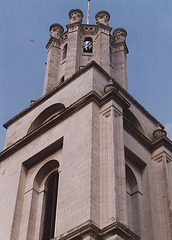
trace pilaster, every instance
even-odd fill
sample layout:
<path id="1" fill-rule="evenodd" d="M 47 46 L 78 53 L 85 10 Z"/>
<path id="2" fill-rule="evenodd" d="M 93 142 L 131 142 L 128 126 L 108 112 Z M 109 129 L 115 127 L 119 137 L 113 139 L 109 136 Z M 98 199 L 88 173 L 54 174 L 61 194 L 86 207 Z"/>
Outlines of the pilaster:
<path id="1" fill-rule="evenodd" d="M 50 91 L 51 90 L 58 85 L 59 81 L 59 76 L 60 66 L 61 56 L 60 41 L 60 37 L 64 30 L 62 26 L 59 24 L 52 24 L 50 28 L 50 35 L 51 37 L 47 45 L 48 53 L 46 68 L 45 78 L 44 82 L 43 95 Z"/>
<path id="2" fill-rule="evenodd" d="M 65 79 L 71 76 L 80 69 L 81 48 L 81 25 L 83 17 L 83 13 L 81 10 L 77 9 L 72 9 L 69 13 L 70 22 L 71 23 L 66 26 L 68 31 L 68 42 L 67 53 L 65 71 Z"/>
<path id="3" fill-rule="evenodd" d="M 112 66 L 111 70 L 111 74 L 115 79 L 124 89 L 128 90 L 127 71 L 126 54 L 128 53 L 128 49 L 125 41 L 126 39 L 127 33 L 124 29 L 120 28 L 118 28 L 113 31 L 113 36 L 111 44 L 112 45 L 111 54 L 111 62 Z"/>
<path id="4" fill-rule="evenodd" d="M 100 195 L 101 199 L 100 206 L 100 216 L 101 222 L 100 226 L 104 227 L 111 223 L 115 220 L 119 219 L 118 220 L 127 225 L 126 193 L 125 167 L 124 149 L 123 138 L 123 119 L 122 108 L 118 104 L 112 101 L 105 105 L 101 111 L 100 124 L 100 147 L 101 151 L 100 156 L 100 160 L 101 164 L 100 169 Z"/>
<path id="5" fill-rule="evenodd" d="M 80 23 L 73 23 L 75 24 L 71 24 L 67 25 L 68 33 L 68 44 L 66 61 L 65 72 L 65 78 L 67 78 L 71 76 L 79 70 L 80 66 L 81 48 L 81 39 L 80 30 L 81 28 Z"/>
<path id="6" fill-rule="evenodd" d="M 108 24 L 110 17 L 109 13 L 105 11 L 101 11 L 97 13 L 95 17 L 96 18 L 96 22 L 98 25 L 98 30 L 97 34 L 96 41 L 95 61 L 106 71 L 110 74 L 110 33 L 112 29 L 112 28 L 108 26 Z"/>
<path id="7" fill-rule="evenodd" d="M 153 152 L 152 163 L 153 175 L 154 197 L 154 205 L 155 203 L 154 213 L 156 226 L 154 227 L 155 231 L 155 238 L 158 240 L 165 239 L 169 240 L 172 239 L 172 200 L 170 195 L 171 183 L 171 166 L 172 160 L 171 156 L 168 155 L 166 150 L 162 151 L 158 151 L 158 149 Z"/>

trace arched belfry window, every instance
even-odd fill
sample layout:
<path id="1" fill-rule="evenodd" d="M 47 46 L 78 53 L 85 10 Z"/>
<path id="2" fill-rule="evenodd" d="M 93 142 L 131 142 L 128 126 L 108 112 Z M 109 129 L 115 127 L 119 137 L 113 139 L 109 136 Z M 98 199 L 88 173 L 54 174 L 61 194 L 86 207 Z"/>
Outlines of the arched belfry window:
<path id="1" fill-rule="evenodd" d="M 43 236 L 42 240 L 49 240 L 53 238 L 54 236 L 55 225 L 56 209 L 57 201 L 58 183 L 59 174 L 57 171 L 51 175 L 47 181 L 47 190 L 45 206 L 45 215 L 43 225 Z"/>
<path id="2" fill-rule="evenodd" d="M 92 38 L 88 37 L 86 39 L 85 37 L 83 48 L 83 52 L 86 53 L 92 53 L 93 51 L 93 43 Z"/>
<path id="3" fill-rule="evenodd" d="M 62 59 L 64 60 L 67 56 L 67 44 L 65 44 L 63 50 L 63 55 Z"/>

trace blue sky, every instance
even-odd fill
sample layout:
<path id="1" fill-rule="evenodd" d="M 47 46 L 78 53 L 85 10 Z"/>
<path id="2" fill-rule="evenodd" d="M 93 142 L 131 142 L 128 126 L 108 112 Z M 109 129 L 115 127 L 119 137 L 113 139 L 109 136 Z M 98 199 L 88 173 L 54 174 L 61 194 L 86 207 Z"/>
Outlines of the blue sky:
<path id="1" fill-rule="evenodd" d="M 59 23 L 65 27 L 69 22 L 68 14 L 71 9 L 78 8 L 84 12 L 84 23 L 86 23 L 87 0 L 0 0 L 1 11 L 0 16 L 0 151 L 2 150 L 6 131 L 1 125 L 30 105 L 30 99 L 39 99 L 42 95 L 45 70 L 45 64 L 47 56 L 47 50 L 45 47 L 49 39 L 49 26 L 54 23 Z M 128 31 L 127 44 L 130 52 L 127 59 L 128 71 L 129 93 L 138 101 L 155 117 L 165 126 L 169 137 L 172 138 L 172 44 L 172 0 L 108 0 L 104 1 L 96 0 L 90 0 L 90 23 L 95 23 L 95 14 L 101 10 L 106 10 L 111 14 L 110 25 L 113 29 L 119 27 L 123 27 Z"/>

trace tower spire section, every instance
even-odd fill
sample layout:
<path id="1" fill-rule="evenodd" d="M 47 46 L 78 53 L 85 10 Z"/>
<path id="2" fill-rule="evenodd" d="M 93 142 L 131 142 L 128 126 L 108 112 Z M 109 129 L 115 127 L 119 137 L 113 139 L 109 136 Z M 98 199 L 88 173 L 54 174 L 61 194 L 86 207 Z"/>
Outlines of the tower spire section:
<path id="1" fill-rule="evenodd" d="M 87 17 L 87 24 L 89 24 L 89 19 L 90 7 L 90 0 L 88 0 L 88 4 Z"/>

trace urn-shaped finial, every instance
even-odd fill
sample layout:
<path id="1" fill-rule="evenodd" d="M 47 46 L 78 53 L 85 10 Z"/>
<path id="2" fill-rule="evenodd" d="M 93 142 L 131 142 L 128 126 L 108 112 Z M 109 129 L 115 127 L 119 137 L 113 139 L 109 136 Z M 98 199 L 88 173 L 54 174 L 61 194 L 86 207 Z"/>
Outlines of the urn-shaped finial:
<path id="1" fill-rule="evenodd" d="M 53 23 L 50 27 L 50 36 L 56 38 L 60 38 L 60 36 L 64 31 L 63 25 L 62 27 L 60 24 L 56 23 L 54 25 Z"/>
<path id="2" fill-rule="evenodd" d="M 113 31 L 113 36 L 115 40 L 116 43 L 125 42 L 127 34 L 126 30 L 122 28 L 118 28 Z"/>
<path id="3" fill-rule="evenodd" d="M 69 13 L 70 24 L 73 23 L 82 23 L 83 17 L 83 12 L 79 9 L 72 9 Z"/>
<path id="4" fill-rule="evenodd" d="M 110 19 L 110 14 L 106 11 L 99 11 L 96 15 L 95 17 L 97 25 L 98 24 L 103 24 L 108 26 L 108 23 Z"/>
<path id="5" fill-rule="evenodd" d="M 156 130 L 153 132 L 153 136 L 156 140 L 161 138 L 167 135 L 167 132 L 159 125 L 161 124 L 157 124 Z"/>
<path id="6" fill-rule="evenodd" d="M 111 78 L 109 82 L 104 88 L 104 93 L 107 93 L 113 90 L 113 91 L 118 92 L 118 89 L 115 85 L 112 79 Z"/>

